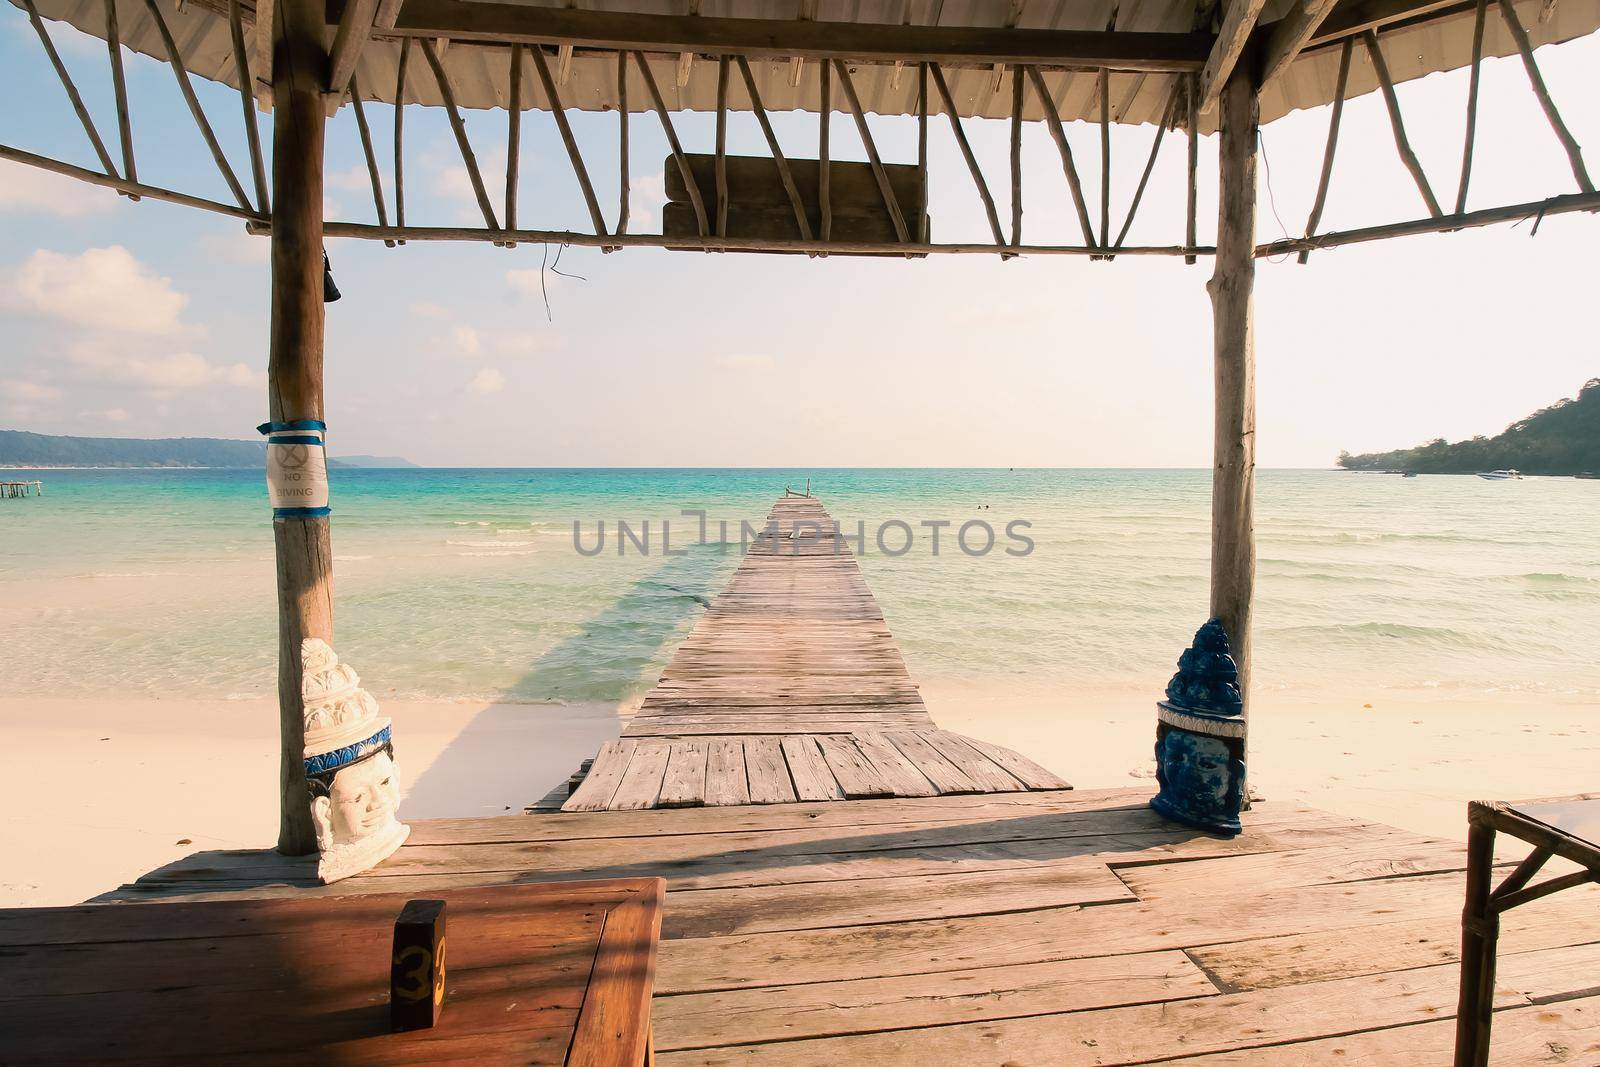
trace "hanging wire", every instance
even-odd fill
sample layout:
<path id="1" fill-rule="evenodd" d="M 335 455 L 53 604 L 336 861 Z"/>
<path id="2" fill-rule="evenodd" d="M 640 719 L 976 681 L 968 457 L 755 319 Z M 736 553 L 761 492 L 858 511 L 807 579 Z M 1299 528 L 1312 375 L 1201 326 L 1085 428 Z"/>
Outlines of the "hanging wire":
<path id="1" fill-rule="evenodd" d="M 1290 239 L 1276 204 L 1270 164 L 1264 131 L 1258 128 L 1257 134 L 1261 157 L 1263 162 L 1269 205 L 1284 240 Z M 1283 262 L 1297 252 L 1290 250 L 1277 257 L 1264 257 L 1274 264 Z"/>

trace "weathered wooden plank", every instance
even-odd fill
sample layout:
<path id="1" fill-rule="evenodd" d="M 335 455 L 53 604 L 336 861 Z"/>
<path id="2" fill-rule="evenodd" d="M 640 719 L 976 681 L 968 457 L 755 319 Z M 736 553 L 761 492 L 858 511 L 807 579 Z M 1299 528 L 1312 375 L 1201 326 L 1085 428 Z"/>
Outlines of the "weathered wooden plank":
<path id="1" fill-rule="evenodd" d="M 883 733 L 858 731 L 852 735 L 858 748 L 887 782 L 895 796 L 935 796 L 939 791 L 910 759 L 893 745 Z"/>
<path id="2" fill-rule="evenodd" d="M 795 802 L 798 798 L 791 780 L 788 763 L 779 741 L 770 737 L 750 737 L 743 741 L 751 804 L 785 804 Z"/>
<path id="3" fill-rule="evenodd" d="M 1466 852 L 1459 843 L 1422 840 L 1404 847 L 1391 840 L 1381 840 L 1363 848 L 1344 844 L 1277 855 L 1268 860 L 1251 857 L 1233 857 L 1203 862 L 1143 865 L 1122 870 L 1121 877 L 1143 901 L 1208 892 L 1219 885 L 1248 885 L 1255 892 L 1309 885 L 1340 883 L 1411 875 L 1466 870 Z"/>
<path id="4" fill-rule="evenodd" d="M 657 803 L 662 807 L 687 807 L 703 805 L 705 800 L 708 754 L 706 743 L 701 741 L 675 741 L 668 746 L 668 758 Z"/>
<path id="5" fill-rule="evenodd" d="M 928 742 L 954 764 L 976 784 L 987 791 L 1010 791 L 1026 788 L 1023 783 L 990 759 L 987 755 L 968 745 L 960 735 L 945 731 L 934 731 L 927 735 Z"/>
<path id="6" fill-rule="evenodd" d="M 1068 790 L 1072 788 L 1069 782 L 1024 756 L 1008 748 L 965 735 L 960 735 L 961 740 L 987 757 L 1015 777 L 1031 790 Z"/>
<path id="7" fill-rule="evenodd" d="M 822 734 L 815 738 L 827 765 L 848 799 L 893 796 L 893 790 L 883 775 L 860 750 L 850 735 Z"/>
<path id="8" fill-rule="evenodd" d="M 816 800 L 845 799 L 845 792 L 833 774 L 818 747 L 817 739 L 810 735 L 786 735 L 781 738 L 781 745 L 798 800 Z"/>
<path id="9" fill-rule="evenodd" d="M 750 792 L 746 769 L 743 739 L 738 737 L 714 738 L 707 743 L 708 753 L 705 786 L 705 804 L 709 806 L 741 805 L 750 803 Z"/>
<path id="10" fill-rule="evenodd" d="M 656 1013 L 657 1050 L 712 1047 L 839 1034 L 888 1030 L 1209 996 L 1218 991 L 1181 952 L 1156 953 L 950 972 L 935 976 L 913 976 L 755 990 L 741 990 L 660 998 Z M 873 1062 L 865 1059 L 812 1062 Z"/>
<path id="11" fill-rule="evenodd" d="M 974 781 L 930 743 L 924 732 L 896 731 L 888 734 L 889 738 L 937 788 L 942 794 L 956 794 L 989 792 Z"/>
<path id="12" fill-rule="evenodd" d="M 658 802 L 670 751 L 669 745 L 657 742 L 646 742 L 637 746 L 609 806 L 615 809 L 638 809 L 654 807 Z"/>
<path id="13" fill-rule="evenodd" d="M 625 739 L 605 741 L 594 760 L 589 772 L 578 788 L 561 809 L 568 812 L 605 810 L 616 792 L 634 752 L 637 742 Z"/>

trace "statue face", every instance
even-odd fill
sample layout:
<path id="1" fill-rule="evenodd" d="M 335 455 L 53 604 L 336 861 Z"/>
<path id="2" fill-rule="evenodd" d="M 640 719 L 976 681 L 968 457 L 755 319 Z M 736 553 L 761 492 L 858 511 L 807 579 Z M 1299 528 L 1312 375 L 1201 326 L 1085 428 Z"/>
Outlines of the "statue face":
<path id="1" fill-rule="evenodd" d="M 339 771 L 333 781 L 328 798 L 317 798 L 313 805 L 313 816 L 320 847 L 325 850 L 354 842 L 372 834 L 393 819 L 399 803 L 398 775 L 393 761 L 386 751 Z"/>
<path id="2" fill-rule="evenodd" d="M 1198 814 L 1210 814 L 1223 811 L 1228 807 L 1229 789 L 1230 753 L 1225 743 L 1219 739 L 1172 730 L 1164 737 L 1161 763 L 1168 783 Z"/>

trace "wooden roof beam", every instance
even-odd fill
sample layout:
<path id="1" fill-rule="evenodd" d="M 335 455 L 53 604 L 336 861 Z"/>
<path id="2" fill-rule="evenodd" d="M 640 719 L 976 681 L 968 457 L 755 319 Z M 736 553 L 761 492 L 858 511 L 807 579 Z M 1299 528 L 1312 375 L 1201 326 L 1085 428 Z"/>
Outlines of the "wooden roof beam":
<path id="1" fill-rule="evenodd" d="M 1209 115 L 1214 109 L 1223 88 L 1242 56 L 1265 4 L 1265 0 L 1228 0 L 1216 41 L 1201 73 L 1200 112 Z"/>
<path id="2" fill-rule="evenodd" d="M 880 63 L 932 61 L 955 64 L 1029 64 L 1157 72 L 1196 71 L 1204 66 L 1216 39 L 1209 33 L 1149 33 L 847 23 L 827 21 L 672 16 L 529 6 L 489 2 L 460 3 L 453 0 L 407 0 L 388 35 L 505 43 L 551 44 L 608 50 L 823 59 L 839 58 Z M 328 18 L 341 20 L 346 5 L 360 5 L 368 0 L 328 0 Z"/>
<path id="3" fill-rule="evenodd" d="M 375 20 L 379 13 L 379 0 L 350 0 L 341 14 L 330 54 L 327 92 L 341 96 L 352 79 L 362 50 L 374 26 Z"/>
<path id="4" fill-rule="evenodd" d="M 1263 52 L 1260 85 L 1264 89 L 1293 62 L 1311 43 L 1320 26 L 1327 20 L 1335 6 L 1335 0 L 1303 0 L 1289 15 L 1270 26 Z"/>

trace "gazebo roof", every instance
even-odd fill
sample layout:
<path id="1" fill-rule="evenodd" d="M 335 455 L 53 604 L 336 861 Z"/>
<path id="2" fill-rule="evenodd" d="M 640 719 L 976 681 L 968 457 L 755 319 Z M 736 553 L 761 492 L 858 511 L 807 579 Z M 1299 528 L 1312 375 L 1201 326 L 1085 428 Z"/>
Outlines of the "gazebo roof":
<path id="1" fill-rule="evenodd" d="M 914 61 L 896 62 L 880 45 L 910 53 L 930 49 L 941 54 L 956 108 L 964 116 L 1009 117 L 1012 100 L 999 66 L 1007 55 L 1038 65 L 1062 119 L 1100 119 L 1097 68 L 1110 68 L 1111 121 L 1138 124 L 1161 121 L 1177 79 L 1203 65 L 1218 32 L 1230 29 L 1213 0 L 810 0 L 524 0 L 515 3 L 482 3 L 477 0 L 349 0 L 379 20 L 355 60 L 356 82 L 364 99 L 394 102 L 401 37 L 450 40 L 442 57 L 459 105 L 468 108 L 506 107 L 509 99 L 508 42 L 561 45 L 559 89 L 566 108 L 595 111 L 617 107 L 617 45 L 646 52 L 668 109 L 711 111 L 717 106 L 717 64 L 681 59 L 735 50 L 747 53 L 767 110 L 817 110 L 820 54 L 849 60 L 864 109 L 881 114 L 916 114 L 918 86 Z M 1471 64 L 1475 3 L 1422 0 L 1236 0 L 1239 8 L 1261 7 L 1254 32 L 1270 71 L 1261 93 L 1262 121 L 1333 100 L 1342 41 L 1371 29 L 1379 33 L 1390 75 L 1396 83 Z M 159 1 L 186 68 L 196 75 L 238 87 L 226 0 Z M 1600 29 L 1600 0 L 1521 0 L 1515 6 L 1534 46 L 1574 39 Z M 165 46 L 144 0 L 115 0 L 124 45 L 165 61 Z M 105 0 L 35 0 L 41 15 L 105 37 Z M 440 90 L 424 64 L 412 62 L 405 81 L 406 102 L 439 105 Z M 265 49 L 256 32 L 258 3 L 245 0 L 240 7 L 258 83 L 263 79 Z M 1501 19 L 1486 22 L 1484 55 L 1512 55 L 1517 47 Z M 1298 19 L 1309 24 L 1304 48 L 1274 71 L 1271 61 Z M 1350 69 L 1348 97 L 1379 88 L 1374 67 L 1363 60 Z M 634 110 L 648 105 L 638 72 L 631 70 L 629 99 Z M 1042 104 L 1029 94 L 1023 118 L 1043 119 Z M 737 86 L 728 106 L 747 109 L 743 86 Z M 542 92 L 524 92 L 527 105 L 548 107 Z M 338 1 L 329 13 L 329 41 L 334 40 Z M 646 16 L 625 26 L 610 15 Z M 1079 31 L 1073 41 L 1044 31 Z M 1202 130 L 1214 128 L 1214 115 L 1201 116 Z"/>

